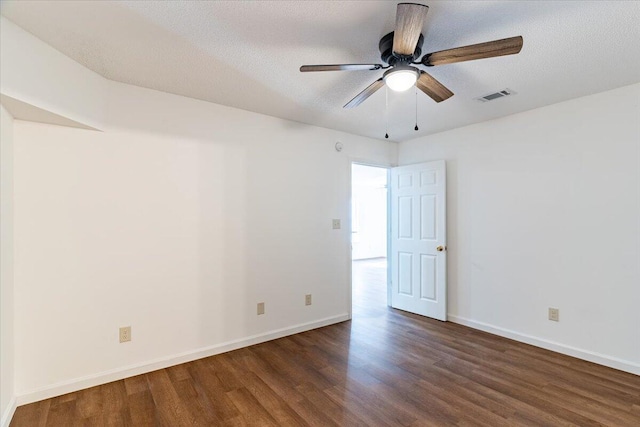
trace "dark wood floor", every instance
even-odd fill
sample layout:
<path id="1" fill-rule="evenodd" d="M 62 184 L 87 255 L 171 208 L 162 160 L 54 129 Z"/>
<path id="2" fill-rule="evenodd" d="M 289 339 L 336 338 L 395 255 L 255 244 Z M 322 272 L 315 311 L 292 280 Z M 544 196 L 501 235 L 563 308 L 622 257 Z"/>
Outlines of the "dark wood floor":
<path id="1" fill-rule="evenodd" d="M 640 426 L 640 377 L 480 332 L 455 324 L 439 322 L 387 308 L 385 304 L 384 260 L 354 263 L 354 320 L 281 339 L 20 407 L 16 412 L 11 426 L 184 426 L 188 425 L 223 426 L 360 426 L 427 426 L 460 425 L 469 426 L 574 425 Z"/>

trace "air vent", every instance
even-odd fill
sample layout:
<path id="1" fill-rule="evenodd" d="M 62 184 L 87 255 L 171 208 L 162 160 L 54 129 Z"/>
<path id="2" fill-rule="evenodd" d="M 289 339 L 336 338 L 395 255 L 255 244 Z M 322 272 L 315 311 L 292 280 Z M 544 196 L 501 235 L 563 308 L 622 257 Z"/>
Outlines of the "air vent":
<path id="1" fill-rule="evenodd" d="M 515 95 L 513 94 L 517 93 L 509 89 L 504 89 L 504 90 L 486 95 L 476 99 L 481 102 L 487 102 L 508 96 Z"/>

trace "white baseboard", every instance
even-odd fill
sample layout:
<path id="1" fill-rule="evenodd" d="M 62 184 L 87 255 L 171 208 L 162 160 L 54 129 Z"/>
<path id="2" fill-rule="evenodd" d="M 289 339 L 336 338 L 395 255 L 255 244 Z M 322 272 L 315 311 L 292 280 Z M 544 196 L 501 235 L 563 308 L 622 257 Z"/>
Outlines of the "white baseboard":
<path id="1" fill-rule="evenodd" d="M 0 427 L 9 427 L 10 424 L 13 416 L 15 412 L 17 405 L 16 397 L 15 396 L 10 399 L 9 404 L 3 413 L 2 416 L 0 423 Z"/>
<path id="2" fill-rule="evenodd" d="M 609 367 L 637 375 L 640 375 L 640 364 L 578 348 L 559 343 L 499 327 L 450 314 L 446 317 L 452 322 L 493 334 L 556 352 L 574 357 Z"/>
<path id="3" fill-rule="evenodd" d="M 226 352 L 306 331 L 345 321 L 351 318 L 349 314 L 335 316 L 276 330 L 186 352 L 162 358 L 73 379 L 19 394 L 14 400 L 13 406 L 15 411 L 16 401 L 18 406 L 38 401 L 111 382 L 161 369 Z"/>

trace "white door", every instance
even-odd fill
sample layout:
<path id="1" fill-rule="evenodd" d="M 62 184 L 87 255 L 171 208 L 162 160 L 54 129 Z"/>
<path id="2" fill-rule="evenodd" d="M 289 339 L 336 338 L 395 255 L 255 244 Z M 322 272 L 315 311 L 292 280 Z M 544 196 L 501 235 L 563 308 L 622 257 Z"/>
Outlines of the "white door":
<path id="1" fill-rule="evenodd" d="M 445 161 L 437 161 L 406 166 L 391 169 L 390 191 L 391 205 L 390 265 L 391 275 L 391 305 L 395 308 L 445 321 L 447 309 L 446 302 L 446 177 Z"/>

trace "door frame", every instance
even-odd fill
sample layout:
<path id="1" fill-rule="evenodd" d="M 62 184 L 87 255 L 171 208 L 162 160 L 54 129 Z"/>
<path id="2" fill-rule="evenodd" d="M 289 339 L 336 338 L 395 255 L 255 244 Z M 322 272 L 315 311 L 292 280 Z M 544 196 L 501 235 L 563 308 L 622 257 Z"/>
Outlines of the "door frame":
<path id="1" fill-rule="evenodd" d="M 365 160 L 353 157 L 348 157 L 348 169 L 347 173 L 348 181 L 348 211 L 347 220 L 348 228 L 348 241 L 347 248 L 348 266 L 347 270 L 348 294 L 347 300 L 348 306 L 348 318 L 352 319 L 353 309 L 352 305 L 353 299 L 353 278 L 352 265 L 353 261 L 352 254 L 352 199 L 353 194 L 352 171 L 353 164 L 387 169 L 387 222 L 386 226 L 387 240 L 387 262 L 388 262 L 391 250 L 390 241 L 391 227 L 390 218 L 391 210 L 390 201 L 390 193 L 388 185 L 390 180 L 391 168 L 398 166 L 389 162 L 377 162 L 369 160 Z M 391 273 L 388 263 L 387 266 L 387 306 L 391 305 L 391 296 L 390 277 Z"/>

